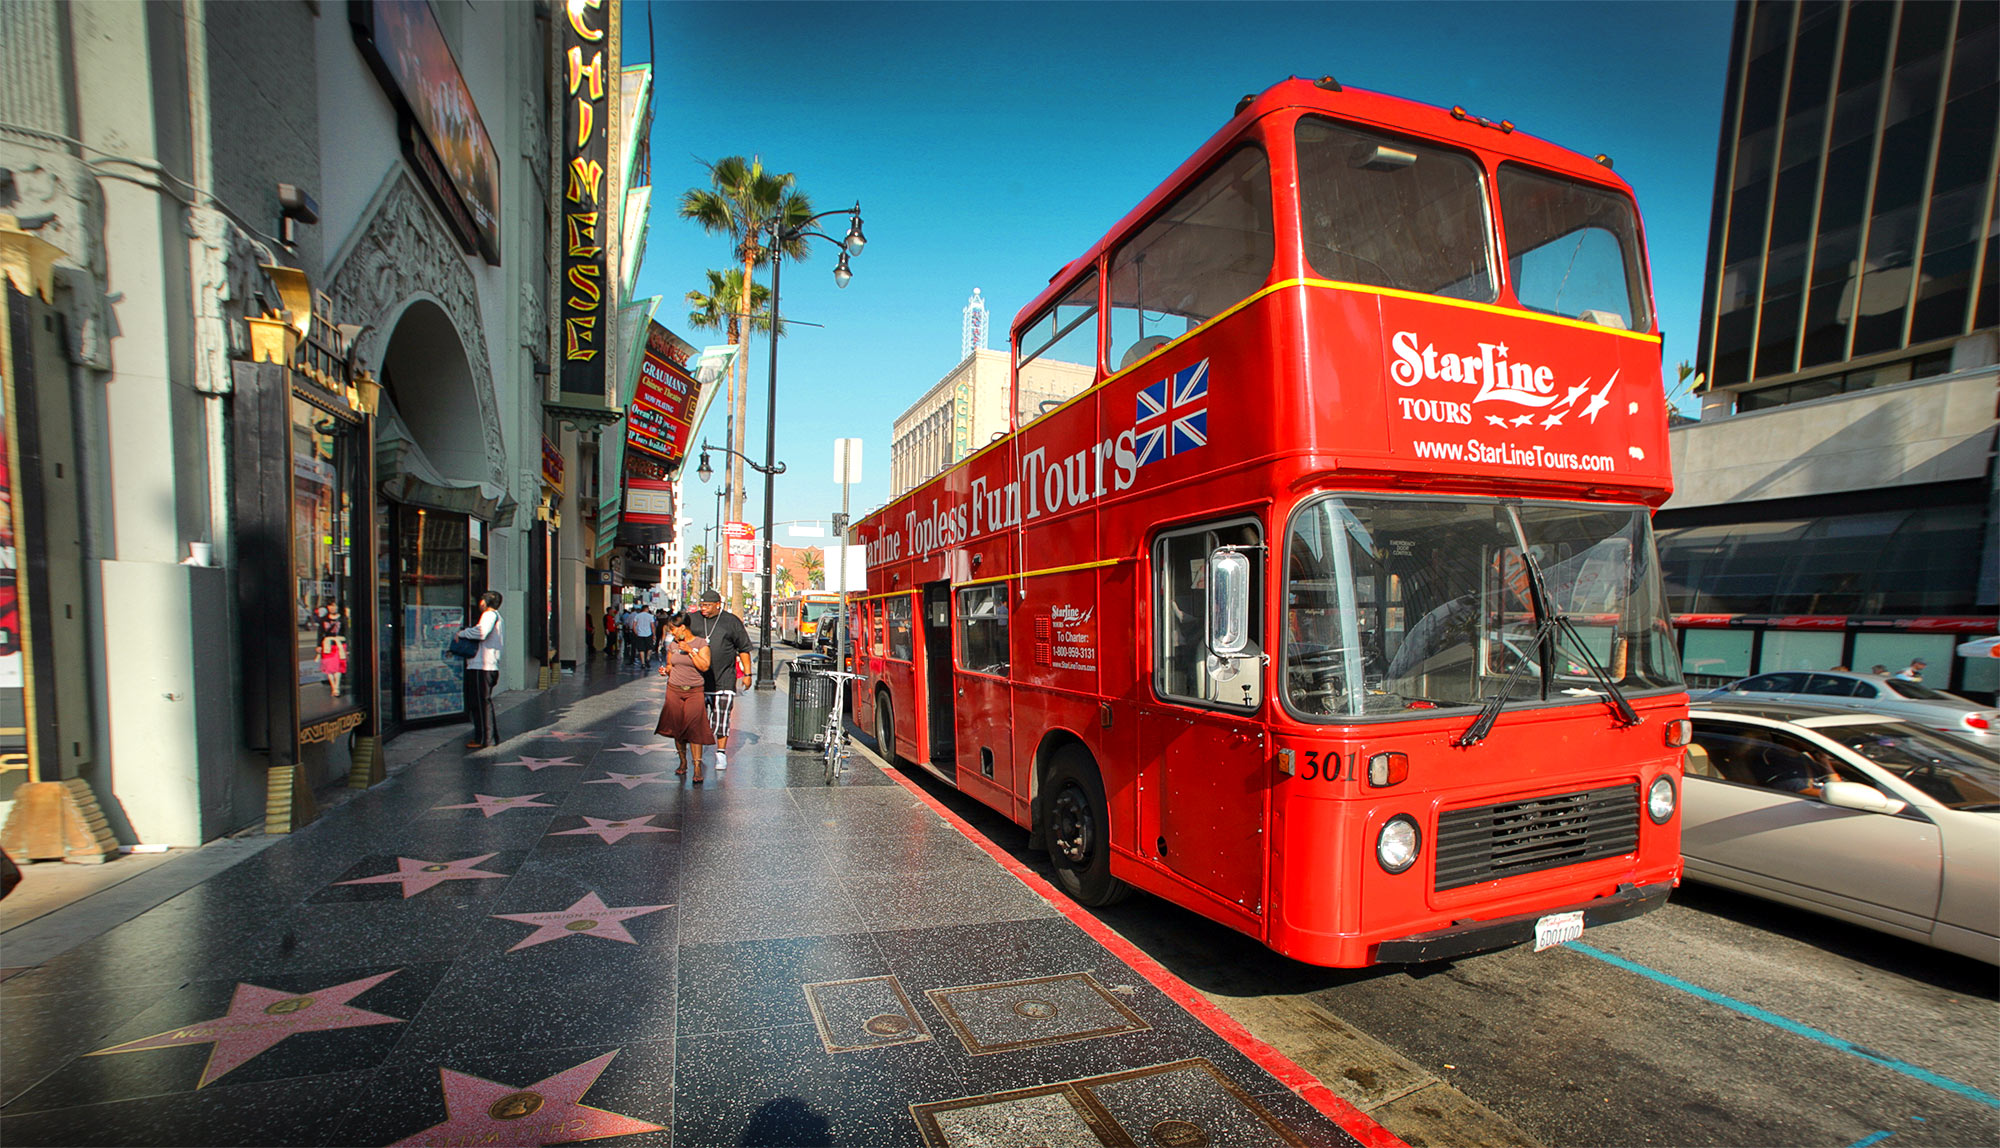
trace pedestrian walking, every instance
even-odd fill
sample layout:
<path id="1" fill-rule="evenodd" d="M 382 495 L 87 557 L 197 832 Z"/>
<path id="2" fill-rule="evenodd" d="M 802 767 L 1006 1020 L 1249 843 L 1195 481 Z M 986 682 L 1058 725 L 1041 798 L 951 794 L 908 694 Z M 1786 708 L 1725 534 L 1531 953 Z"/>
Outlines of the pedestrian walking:
<path id="1" fill-rule="evenodd" d="M 603 636 L 603 649 L 607 656 L 615 662 L 617 657 L 617 619 L 618 613 L 615 607 L 607 606 L 602 622 Z"/>
<path id="2" fill-rule="evenodd" d="M 711 650 L 707 642 L 693 634 L 688 616 L 682 614 L 669 617 L 659 674 L 667 679 L 667 690 L 655 731 L 657 735 L 674 739 L 681 762 L 676 776 L 686 777 L 691 764 L 694 770 L 692 784 L 701 785 L 704 780 L 702 747 L 716 742 L 705 704 L 705 673 L 710 666 Z"/>
<path id="3" fill-rule="evenodd" d="M 1893 675 L 1891 680 L 1911 682 L 1922 682 L 1925 668 L 1927 664 L 1923 658 L 1914 658 L 1906 668 Z"/>
<path id="4" fill-rule="evenodd" d="M 652 611 L 642 608 L 635 608 L 631 615 L 629 625 L 629 643 L 642 670 L 650 668 L 652 655 L 655 646 L 656 620 Z"/>
<path id="5" fill-rule="evenodd" d="M 706 673 L 706 696 L 709 720 L 715 737 L 717 771 L 727 769 L 726 750 L 731 731 L 734 705 L 738 689 L 747 685 L 752 647 L 746 628 L 739 617 L 723 609 L 719 592 L 710 589 L 701 596 L 698 616 L 690 619 L 692 631 L 709 645 L 710 663 Z"/>
<path id="6" fill-rule="evenodd" d="M 478 640 L 479 646 L 473 656 L 467 660 L 464 675 L 464 689 L 467 707 L 473 721 L 472 739 L 465 744 L 468 749 L 485 748 L 498 745 L 497 722 L 493 704 L 493 694 L 498 675 L 499 659 L 504 640 L 503 621 L 499 612 L 504 597 L 497 591 L 488 591 L 479 598 L 481 614 L 477 623 L 461 630 L 458 636 Z"/>

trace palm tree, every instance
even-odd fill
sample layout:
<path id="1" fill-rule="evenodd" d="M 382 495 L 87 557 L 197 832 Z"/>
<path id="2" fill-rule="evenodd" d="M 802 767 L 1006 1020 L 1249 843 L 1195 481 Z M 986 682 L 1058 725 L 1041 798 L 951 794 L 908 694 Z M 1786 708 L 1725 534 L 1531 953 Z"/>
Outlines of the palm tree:
<path id="1" fill-rule="evenodd" d="M 808 549 L 802 553 L 799 559 L 799 566 L 809 589 L 817 588 L 822 585 L 821 578 L 824 568 L 823 560 L 820 551 Z"/>
<path id="2" fill-rule="evenodd" d="M 741 282 L 751 285 L 749 304 L 757 303 L 753 269 L 771 259 L 770 238 L 798 229 L 814 214 L 809 197 L 796 189 L 794 174 L 766 172 L 758 158 L 728 157 L 706 165 L 710 186 L 690 188 L 681 197 L 678 213 L 713 234 L 726 234 L 742 267 Z M 743 493 L 741 452 L 747 409 L 747 365 L 739 353 L 731 371 L 729 447 L 736 452 L 728 460 L 732 520 L 741 521 Z M 810 254 L 804 236 L 795 235 L 775 248 L 785 258 L 799 260 Z M 741 578 L 732 574 L 730 598 L 740 606 Z M 744 302 L 739 289 L 737 303 Z"/>

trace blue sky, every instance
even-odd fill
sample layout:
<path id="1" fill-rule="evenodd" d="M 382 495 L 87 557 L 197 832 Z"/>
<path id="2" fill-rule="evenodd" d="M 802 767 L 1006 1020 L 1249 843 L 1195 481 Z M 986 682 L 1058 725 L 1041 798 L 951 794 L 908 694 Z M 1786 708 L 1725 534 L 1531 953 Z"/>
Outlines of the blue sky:
<path id="1" fill-rule="evenodd" d="M 1693 359 L 1732 9 L 1728 3 L 1149 3 L 714 3 L 678 0 L 650 5 L 657 64 L 652 176 L 655 198 L 640 293 L 664 295 L 660 321 L 696 344 L 721 340 L 690 329 L 684 297 L 709 268 L 729 266 L 728 244 L 676 216 L 680 192 L 706 181 L 701 161 L 739 153 L 796 176 L 821 210 L 860 202 L 869 242 L 845 291 L 834 287 L 832 245 L 784 271 L 781 309 L 796 325 L 780 343 L 777 454 L 790 470 L 777 480 L 775 519 L 825 519 L 840 506 L 831 446 L 839 436 L 865 440 L 865 481 L 852 492 L 856 515 L 886 500 L 891 420 L 960 361 L 961 308 L 977 286 L 990 308 L 990 347 L 1003 350 L 1016 312 L 1229 119 L 1237 99 L 1291 75 L 1334 75 L 1344 84 L 1473 112 L 1586 154 L 1608 153 L 1636 193 L 1647 229 L 1667 366 Z M 749 455 L 762 460 L 768 343 L 752 346 Z M 646 59 L 648 5 L 630 0 L 623 7 L 626 60 Z M 692 485 L 696 535 L 714 516 L 713 486 Z M 761 521 L 762 490 L 751 474 L 746 518 Z M 722 441 L 721 402 L 699 433 Z"/>

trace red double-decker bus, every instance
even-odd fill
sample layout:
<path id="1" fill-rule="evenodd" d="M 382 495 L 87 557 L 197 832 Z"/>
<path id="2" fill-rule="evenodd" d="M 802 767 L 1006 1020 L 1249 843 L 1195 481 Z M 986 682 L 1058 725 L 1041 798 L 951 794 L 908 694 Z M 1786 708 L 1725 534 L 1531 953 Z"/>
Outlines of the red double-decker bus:
<path id="1" fill-rule="evenodd" d="M 1477 116 L 1295 78 L 1244 101 L 1228 124 L 1086 254 L 1061 270 L 1013 324 L 1015 430 L 857 525 L 871 592 L 857 607 L 856 721 L 881 742 L 1032 830 L 1071 896 L 1103 905 L 1135 886 L 1233 927 L 1294 958 L 1334 967 L 1437 959 L 1532 940 L 1543 946 L 1660 905 L 1681 874 L 1677 810 L 1687 702 L 1660 585 L 1649 516 L 1671 489 L 1658 337 L 1639 218 L 1629 189 L 1610 167 Z"/>

